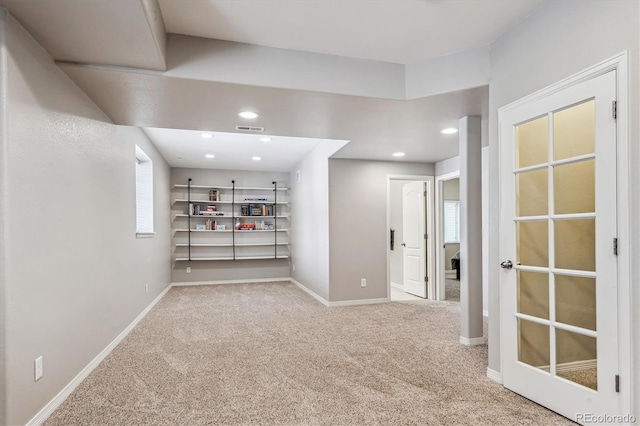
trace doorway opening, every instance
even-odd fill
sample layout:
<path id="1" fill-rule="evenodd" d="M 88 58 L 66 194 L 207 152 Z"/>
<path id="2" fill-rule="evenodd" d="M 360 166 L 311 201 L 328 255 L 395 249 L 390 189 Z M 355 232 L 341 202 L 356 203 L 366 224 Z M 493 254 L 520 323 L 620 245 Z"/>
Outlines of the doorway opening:
<path id="1" fill-rule="evenodd" d="M 433 278 L 434 268 L 433 232 L 434 222 L 433 206 L 434 192 L 434 178 L 430 176 L 417 176 L 389 175 L 387 181 L 387 221 L 388 237 L 387 246 L 388 296 L 391 301 L 407 300 L 434 299 L 436 292 Z"/>
<path id="2" fill-rule="evenodd" d="M 437 177 L 436 182 L 436 204 L 437 208 L 436 223 L 436 267 L 435 299 L 460 302 L 460 268 L 461 264 L 460 253 L 460 197 L 459 192 L 460 172 L 456 171 Z"/>

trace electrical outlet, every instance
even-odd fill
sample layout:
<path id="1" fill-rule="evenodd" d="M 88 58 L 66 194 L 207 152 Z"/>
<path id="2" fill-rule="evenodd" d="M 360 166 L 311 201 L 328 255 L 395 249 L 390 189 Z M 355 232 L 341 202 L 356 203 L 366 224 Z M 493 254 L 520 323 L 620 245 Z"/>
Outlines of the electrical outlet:
<path id="1" fill-rule="evenodd" d="M 149 291 L 149 284 L 147 284 L 149 283 L 145 284 L 145 291 L 148 295 Z"/>
<path id="2" fill-rule="evenodd" d="M 187 266 L 189 267 L 186 267 L 186 273 L 191 273 L 191 267 Z"/>
<path id="3" fill-rule="evenodd" d="M 34 369 L 35 381 L 38 381 L 43 375 L 43 356 L 39 356 L 34 362 Z"/>
<path id="4" fill-rule="evenodd" d="M 367 278 L 362 278 L 361 281 L 361 287 L 366 287 L 367 284 L 366 279 Z"/>

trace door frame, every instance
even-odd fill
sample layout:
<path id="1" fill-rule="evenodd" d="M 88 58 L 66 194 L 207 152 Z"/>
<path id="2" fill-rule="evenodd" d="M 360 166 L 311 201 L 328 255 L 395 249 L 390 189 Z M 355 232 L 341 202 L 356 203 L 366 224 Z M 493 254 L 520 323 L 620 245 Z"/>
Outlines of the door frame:
<path id="1" fill-rule="evenodd" d="M 640 316 L 637 310 L 640 306 L 638 295 L 631 292 L 631 262 L 632 236 L 630 228 L 632 191 L 629 161 L 633 158 L 629 142 L 629 95 L 628 52 L 625 51 L 609 59 L 498 109 L 498 129 L 502 128 L 504 115 L 513 109 L 546 97 L 580 83 L 589 80 L 613 70 L 617 70 L 617 85 L 616 89 L 617 105 L 617 224 L 618 246 L 618 321 L 619 346 L 618 350 L 620 383 L 621 412 L 640 414 L 633 412 L 632 402 L 638 395 L 633 395 L 633 391 L 640 392 L 640 389 L 634 389 L 634 381 L 639 371 L 634 371 L 633 360 L 639 356 L 637 344 L 633 339 L 633 334 L 637 335 L 639 331 L 638 326 L 633 324 L 631 312 L 636 312 L 635 316 Z M 502 158 L 500 146 L 507 142 L 499 131 L 498 138 L 498 192 L 500 219 L 501 224 L 505 213 L 503 194 L 504 183 L 502 173 L 502 164 L 509 159 Z M 500 342 L 506 342 L 503 327 L 505 320 L 503 310 L 506 302 L 500 291 Z M 500 259 L 506 259 L 501 242 L 501 234 L 498 228 L 497 233 Z M 501 372 L 505 362 L 502 344 L 500 350 Z"/>
<path id="2" fill-rule="evenodd" d="M 427 288 L 427 299 L 435 300 L 436 287 L 434 278 L 434 265 L 435 261 L 434 254 L 434 190 L 434 176 L 418 175 L 411 175 L 387 174 L 386 227 L 386 242 L 387 278 L 387 299 L 390 300 L 391 294 L 391 258 L 389 249 L 391 240 L 390 236 L 391 222 L 391 180 L 412 181 L 421 181 L 426 183 L 427 191 L 428 195 L 425 201 L 426 223 L 426 231 L 428 235 L 426 246 L 427 253 L 426 260 L 427 261 L 426 270 L 428 279 Z M 396 246 L 400 245 L 396 241 Z"/>
<path id="3" fill-rule="evenodd" d="M 436 215 L 435 213 L 436 223 L 435 246 L 438 250 L 435 250 L 436 268 L 436 287 L 435 300 L 445 300 L 446 266 L 446 260 L 444 254 L 444 223 L 444 182 L 453 179 L 460 179 L 460 170 L 441 175 L 436 177 L 436 188 L 435 195 Z"/>

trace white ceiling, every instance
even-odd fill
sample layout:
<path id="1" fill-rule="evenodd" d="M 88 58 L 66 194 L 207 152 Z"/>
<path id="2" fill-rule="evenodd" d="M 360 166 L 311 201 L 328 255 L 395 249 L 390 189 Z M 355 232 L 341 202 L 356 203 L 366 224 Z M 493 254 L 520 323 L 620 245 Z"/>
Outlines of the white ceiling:
<path id="1" fill-rule="evenodd" d="M 274 47 L 404 64 L 411 63 L 488 44 L 498 38 L 544 2 L 543 0 L 520 0 L 516 1 L 496 0 L 349 0 L 331 1 L 309 0 L 245 0 L 239 1 L 217 0 L 159 0 L 167 32 Z"/>
<path id="2" fill-rule="evenodd" d="M 234 132 L 236 125 L 245 124 L 266 127 L 265 133 L 281 136 L 351 141 L 332 157 L 339 158 L 378 160 L 394 160 L 391 154 L 396 151 L 406 151 L 405 161 L 433 163 L 459 155 L 456 135 L 441 135 L 440 130 L 446 127 L 457 127 L 459 118 L 469 115 L 486 116 L 488 87 L 480 87 L 407 101 L 401 101 L 241 85 L 207 81 L 173 78 L 154 73 L 130 72 L 124 70 L 102 67 L 89 67 L 72 64 L 60 64 L 61 68 L 78 84 L 115 123 L 123 125 L 209 131 Z M 248 108 L 260 113 L 260 117 L 250 122 L 240 119 L 236 113 Z"/>
<path id="3" fill-rule="evenodd" d="M 107 1 L 103 0 L 82 1 L 74 0 L 0 0 L 0 6 L 5 7 L 56 60 L 74 62 L 113 65 L 160 70 L 165 69 L 163 45 L 166 35 L 160 11 L 148 0 Z"/>
<path id="4" fill-rule="evenodd" d="M 261 137 L 268 137 L 268 135 L 262 135 L 168 129 L 158 128 L 145 128 L 144 131 L 171 167 L 196 168 L 216 168 L 232 170 L 251 170 L 277 172 L 289 172 L 314 148 L 324 140 L 318 139 L 271 136 L 271 141 L 265 142 L 260 140 Z M 202 133 L 211 134 L 213 138 L 202 138 Z M 213 154 L 215 158 L 206 158 L 205 154 Z M 254 155 L 260 157 L 260 161 L 253 160 Z"/>
<path id="5" fill-rule="evenodd" d="M 339 158 L 378 160 L 398 160 L 391 157 L 393 151 L 404 151 L 408 155 L 398 161 L 436 162 L 458 154 L 457 137 L 439 134 L 443 127 L 456 126 L 458 118 L 467 115 L 486 115 L 488 90 L 483 87 L 407 101 L 402 101 L 263 87 L 179 77 L 161 73 L 133 70 L 128 67 L 162 70 L 164 66 L 164 30 L 180 33 L 284 48 L 401 63 L 409 63 L 486 44 L 497 38 L 544 1 L 540 0 L 505 1 L 501 0 L 343 0 L 337 1 L 303 0 L 246 0 L 240 1 L 169 0 L 0 0 L 0 5 L 5 6 L 58 62 L 59 66 L 119 125 L 190 130 L 196 129 L 232 133 L 239 122 L 236 112 L 249 106 L 262 114 L 253 124 L 266 127 L 266 132 L 280 137 L 349 140 L 348 144 L 333 156 Z M 288 165 L 269 165 L 268 155 L 257 154 L 264 158 L 260 163 L 262 168 L 273 167 L 288 171 Z M 237 158 L 223 167 L 236 167 Z M 117 67 L 99 67 L 91 64 L 108 64 Z M 251 161 L 242 167 L 255 167 Z"/>

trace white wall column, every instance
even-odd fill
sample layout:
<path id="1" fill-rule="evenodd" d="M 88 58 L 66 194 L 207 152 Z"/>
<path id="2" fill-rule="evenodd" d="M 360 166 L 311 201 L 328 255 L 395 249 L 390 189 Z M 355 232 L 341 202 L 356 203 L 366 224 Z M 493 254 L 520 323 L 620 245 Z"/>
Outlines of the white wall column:
<path id="1" fill-rule="evenodd" d="M 460 119 L 459 124 L 460 184 L 460 295 L 460 342 L 467 345 L 477 345 L 484 344 L 483 331 L 482 280 L 482 203 L 481 118 L 476 116 L 468 116 Z"/>

